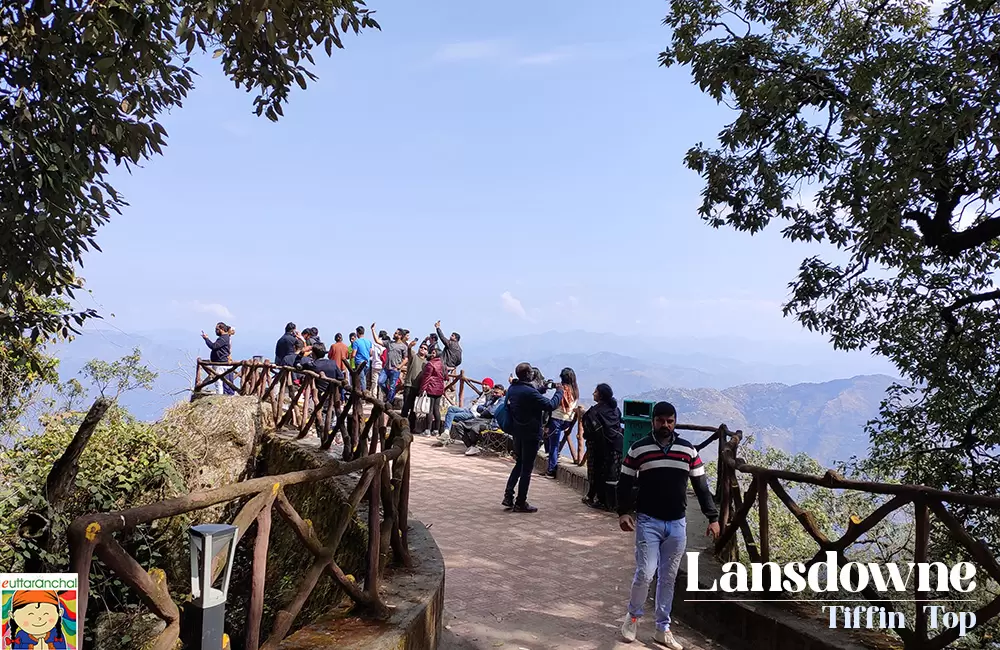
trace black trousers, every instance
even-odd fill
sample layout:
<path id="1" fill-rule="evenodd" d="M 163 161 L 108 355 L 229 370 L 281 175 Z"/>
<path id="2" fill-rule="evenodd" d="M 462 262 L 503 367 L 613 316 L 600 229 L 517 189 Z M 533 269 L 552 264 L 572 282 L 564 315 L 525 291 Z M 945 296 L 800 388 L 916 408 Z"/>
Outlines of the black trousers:
<path id="1" fill-rule="evenodd" d="M 407 386 L 403 385 L 403 405 L 400 414 L 403 418 L 408 418 L 414 407 L 419 390 L 411 386 Z M 411 421 L 411 431 L 413 427 L 413 423 Z"/>
<path id="2" fill-rule="evenodd" d="M 518 435 L 513 438 L 516 461 L 506 485 L 505 497 L 513 499 L 515 487 L 517 488 L 517 497 L 515 503 L 522 504 L 526 502 L 527 494 L 535 461 L 541 441 L 538 437 Z"/>
<path id="3" fill-rule="evenodd" d="M 441 414 L 441 402 L 442 396 L 430 396 L 430 412 L 428 415 L 428 430 L 434 433 L 442 434 L 443 428 L 443 422 Z"/>

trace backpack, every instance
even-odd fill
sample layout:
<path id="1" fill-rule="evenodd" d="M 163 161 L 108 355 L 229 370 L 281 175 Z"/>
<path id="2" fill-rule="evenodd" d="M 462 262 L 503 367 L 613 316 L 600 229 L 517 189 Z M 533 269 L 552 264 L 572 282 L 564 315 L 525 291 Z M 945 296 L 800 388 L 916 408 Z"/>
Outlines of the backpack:
<path id="1" fill-rule="evenodd" d="M 493 416 L 500 430 L 506 432 L 510 424 L 510 418 L 508 410 L 508 400 L 505 396 L 503 403 L 496 409 Z"/>

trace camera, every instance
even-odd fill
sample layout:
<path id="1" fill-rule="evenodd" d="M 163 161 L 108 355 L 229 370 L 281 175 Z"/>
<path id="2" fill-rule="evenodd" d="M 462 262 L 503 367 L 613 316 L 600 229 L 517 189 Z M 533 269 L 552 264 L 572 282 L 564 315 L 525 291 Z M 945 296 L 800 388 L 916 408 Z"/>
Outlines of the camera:
<path id="1" fill-rule="evenodd" d="M 544 386 L 546 390 L 551 390 L 555 388 L 557 384 L 554 380 L 548 379 L 544 381 Z"/>

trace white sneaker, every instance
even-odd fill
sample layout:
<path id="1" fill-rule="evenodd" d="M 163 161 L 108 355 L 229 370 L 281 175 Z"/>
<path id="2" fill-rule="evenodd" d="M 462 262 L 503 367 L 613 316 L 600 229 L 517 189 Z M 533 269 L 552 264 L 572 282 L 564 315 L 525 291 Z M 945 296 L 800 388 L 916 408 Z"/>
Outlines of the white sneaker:
<path id="1" fill-rule="evenodd" d="M 621 634 L 624 641 L 630 643 L 634 641 L 637 635 L 638 619 L 630 614 L 627 614 L 625 621 L 622 626 L 621 630 Z"/>
<path id="2" fill-rule="evenodd" d="M 478 446 L 472 446 L 466 450 L 465 455 L 468 456 L 475 456 L 480 454 L 482 452 Z"/>
<path id="3" fill-rule="evenodd" d="M 660 631 L 662 630 L 655 630 L 653 637 L 654 642 L 663 645 L 672 650 L 683 650 L 683 646 L 676 641 L 670 630 Z"/>
<path id="4" fill-rule="evenodd" d="M 450 429 L 447 428 L 443 430 L 442 436 L 445 438 L 450 438 Z"/>

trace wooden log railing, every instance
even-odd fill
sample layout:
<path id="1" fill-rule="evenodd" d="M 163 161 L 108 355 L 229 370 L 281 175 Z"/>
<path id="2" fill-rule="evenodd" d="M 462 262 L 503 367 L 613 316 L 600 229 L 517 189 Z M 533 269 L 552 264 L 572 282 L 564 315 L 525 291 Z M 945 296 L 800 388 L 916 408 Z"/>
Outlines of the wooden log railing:
<path id="1" fill-rule="evenodd" d="M 737 456 L 743 432 L 728 433 L 723 425 L 714 437 L 720 444 L 716 498 L 720 503 L 720 535 L 715 543 L 715 554 L 721 561 L 736 561 L 738 557 L 737 536 L 741 536 L 750 562 L 768 562 L 771 555 L 771 539 L 769 527 L 768 490 L 773 491 L 779 502 L 792 514 L 819 547 L 815 555 L 803 563 L 807 568 L 825 559 L 827 552 L 835 552 L 841 567 L 848 562 L 845 552 L 867 532 L 906 506 L 913 504 L 915 531 L 913 563 L 929 562 L 930 518 L 931 513 L 951 537 L 992 581 L 1000 584 L 1000 563 L 982 540 L 975 539 L 948 507 L 949 503 L 1000 510 L 1000 497 L 953 492 L 917 485 L 880 483 L 846 479 L 831 469 L 821 476 L 750 465 Z M 781 481 L 890 496 L 891 498 L 863 519 L 853 515 L 839 539 L 829 539 L 812 514 L 800 507 L 785 488 Z M 943 628 L 934 636 L 929 636 L 927 615 L 918 601 L 912 626 L 894 630 L 906 650 L 939 650 L 955 642 L 959 636 L 959 627 Z M 1000 596 L 996 596 L 974 612 L 978 627 L 1000 614 Z M 870 587 L 860 592 L 872 605 L 892 609 L 892 599 Z M 757 538 L 752 530 L 750 515 L 756 505 L 757 511 Z M 739 475 L 749 476 L 750 482 L 745 492 L 741 492 Z M 916 591 L 916 600 L 928 597 Z"/>
<path id="2" fill-rule="evenodd" d="M 243 502 L 233 521 L 238 530 L 236 545 L 256 523 L 245 646 L 246 650 L 274 650 L 287 634 L 322 576 L 329 575 L 353 602 L 358 610 L 380 619 L 391 612 L 379 593 L 380 575 L 386 565 L 411 566 L 407 540 L 410 446 L 412 439 L 406 420 L 387 408 L 384 403 L 340 380 L 259 361 L 218 364 L 199 361 L 195 387 L 199 390 L 227 372 L 237 374 L 234 391 L 271 402 L 276 422 L 296 422 L 300 438 L 317 425 L 323 447 L 329 448 L 335 430 L 344 431 L 344 460 L 330 459 L 319 468 L 257 478 L 122 511 L 84 515 L 74 520 L 68 531 L 71 571 L 79 575 L 78 620 L 86 621 L 91 566 L 95 555 L 167 625 L 149 647 L 155 650 L 174 648 L 180 634 L 180 609 L 168 593 L 162 570 L 146 570 L 114 539 L 116 534 L 147 524 L 231 502 Z M 313 560 L 294 598 L 277 613 L 270 635 L 261 643 L 261 623 L 263 612 L 268 543 L 273 509 L 292 528 Z M 348 508 L 325 543 L 319 539 L 311 525 L 300 516 L 285 494 L 286 486 L 310 484 L 358 472 L 362 472 L 348 500 Z M 335 560 L 338 546 L 363 499 L 368 503 L 368 562 L 363 587 L 344 573 Z M 372 408 L 362 436 L 358 435 L 364 404 Z M 343 428 L 353 408 L 356 427 Z M 341 391 L 348 397 L 346 408 L 340 409 Z M 215 573 L 222 570 L 221 555 L 215 559 Z M 331 431 L 332 412 L 338 414 L 335 428 Z"/>

